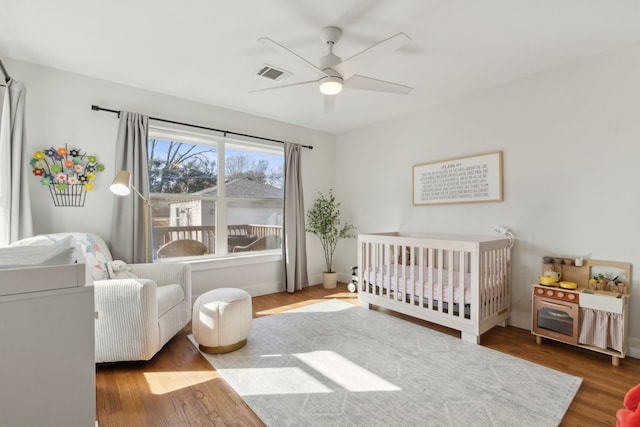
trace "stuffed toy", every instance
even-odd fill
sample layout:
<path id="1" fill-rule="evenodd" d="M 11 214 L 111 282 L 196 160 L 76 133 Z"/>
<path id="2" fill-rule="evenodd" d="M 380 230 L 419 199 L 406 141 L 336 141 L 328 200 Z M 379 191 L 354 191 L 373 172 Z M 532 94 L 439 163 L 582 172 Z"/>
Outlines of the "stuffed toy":
<path id="1" fill-rule="evenodd" d="M 626 393 L 623 403 L 625 408 L 617 410 L 616 416 L 617 422 L 616 427 L 640 427 L 640 383 Z"/>
<path id="2" fill-rule="evenodd" d="M 120 260 L 115 260 L 107 263 L 108 274 L 110 279 L 114 279 L 139 278 L 135 274 L 131 273 L 131 269 L 124 261 Z"/>

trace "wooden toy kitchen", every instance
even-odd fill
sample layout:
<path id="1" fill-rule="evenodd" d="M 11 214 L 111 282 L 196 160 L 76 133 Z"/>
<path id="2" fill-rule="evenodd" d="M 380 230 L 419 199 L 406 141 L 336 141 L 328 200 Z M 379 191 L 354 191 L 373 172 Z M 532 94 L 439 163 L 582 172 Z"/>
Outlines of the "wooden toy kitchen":
<path id="1" fill-rule="evenodd" d="M 620 262 L 552 257 L 543 257 L 542 272 L 539 282 L 532 285 L 532 332 L 536 337 L 536 343 L 541 344 L 544 337 L 606 354 L 611 355 L 613 365 L 618 367 L 620 358 L 624 358 L 628 350 L 628 313 L 631 279 L 631 264 Z"/>

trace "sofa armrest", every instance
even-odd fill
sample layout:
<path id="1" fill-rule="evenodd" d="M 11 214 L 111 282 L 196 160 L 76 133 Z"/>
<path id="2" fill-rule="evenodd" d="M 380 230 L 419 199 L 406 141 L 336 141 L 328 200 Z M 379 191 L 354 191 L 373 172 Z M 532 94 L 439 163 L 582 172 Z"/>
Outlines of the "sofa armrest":
<path id="1" fill-rule="evenodd" d="M 94 281 L 94 294 L 97 317 L 95 321 L 96 343 L 95 351 L 96 363 L 130 360 L 149 360 L 159 349 L 159 339 L 157 301 L 157 286 L 153 280 L 143 279 L 117 279 L 115 280 L 102 280 Z"/>
<path id="2" fill-rule="evenodd" d="M 158 286 L 173 284 L 178 284 L 182 286 L 188 306 L 191 307 L 192 290 L 191 287 L 191 268 L 190 264 L 182 263 L 143 263 L 141 264 L 129 264 L 132 273 L 141 278 L 150 279 L 156 282 Z"/>

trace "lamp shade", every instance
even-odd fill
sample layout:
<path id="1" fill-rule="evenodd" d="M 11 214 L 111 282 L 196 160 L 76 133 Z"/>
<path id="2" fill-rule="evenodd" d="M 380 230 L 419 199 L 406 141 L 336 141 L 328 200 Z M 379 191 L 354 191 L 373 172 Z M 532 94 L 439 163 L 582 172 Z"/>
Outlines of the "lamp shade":
<path id="1" fill-rule="evenodd" d="M 118 172 L 112 183 L 109 188 L 111 192 L 117 195 L 121 196 L 125 196 L 130 194 L 131 190 L 131 174 L 127 171 L 123 170 L 123 171 Z"/>
<path id="2" fill-rule="evenodd" d="M 329 76 L 321 79 L 319 86 L 320 91 L 325 95 L 335 95 L 341 92 L 343 85 L 342 81 L 344 81 L 339 77 L 333 76 Z"/>

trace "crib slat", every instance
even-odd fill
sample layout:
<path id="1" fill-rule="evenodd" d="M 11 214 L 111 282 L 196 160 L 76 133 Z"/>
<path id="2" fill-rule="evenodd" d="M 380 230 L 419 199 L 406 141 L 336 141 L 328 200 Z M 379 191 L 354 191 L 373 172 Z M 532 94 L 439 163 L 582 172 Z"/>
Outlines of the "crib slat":
<path id="1" fill-rule="evenodd" d="M 437 257 L 437 275 L 434 279 L 434 283 L 438 283 L 438 294 L 436 299 L 434 296 L 434 306 L 437 299 L 437 311 L 442 313 L 443 309 L 443 298 L 442 300 L 443 294 L 443 249 L 436 249 Z"/>

